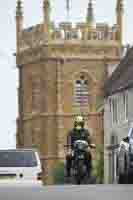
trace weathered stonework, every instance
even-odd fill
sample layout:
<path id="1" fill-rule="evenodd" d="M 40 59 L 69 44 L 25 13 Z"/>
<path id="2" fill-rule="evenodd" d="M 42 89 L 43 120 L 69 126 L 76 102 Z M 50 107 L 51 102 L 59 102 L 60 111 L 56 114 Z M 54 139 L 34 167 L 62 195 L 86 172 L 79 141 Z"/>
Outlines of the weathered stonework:
<path id="1" fill-rule="evenodd" d="M 36 146 L 40 152 L 40 153 L 45 170 L 44 178 L 44 182 L 49 184 L 53 183 L 52 176 L 52 169 L 58 159 L 64 159 L 64 144 L 66 144 L 67 131 L 72 128 L 75 115 L 82 111 L 86 120 L 86 126 L 90 129 L 94 143 L 99 144 L 103 144 L 103 136 L 102 115 L 98 110 L 103 102 L 103 96 L 104 92 L 102 88 L 104 83 L 107 78 L 107 68 L 108 64 L 115 64 L 119 62 L 120 58 L 121 45 L 116 37 L 117 33 L 117 27 L 114 32 L 114 27 L 110 27 L 106 24 L 97 24 L 95 28 L 90 29 L 87 23 L 78 23 L 74 29 L 70 23 L 61 23 L 57 29 L 53 24 L 49 25 L 45 22 L 43 23 L 28 29 L 22 29 L 20 34 L 18 34 L 17 41 L 19 41 L 17 44 L 16 62 L 19 70 L 19 114 L 17 122 L 18 126 L 17 133 L 17 147 L 27 147 L 25 148 Z M 90 100 L 88 106 L 82 109 L 74 104 L 74 83 L 83 74 L 86 76 L 89 83 L 89 92 Z M 64 35 L 68 32 L 72 36 L 68 37 Z M 19 26 L 16 31 L 20 31 L 20 23 Z M 99 33 L 103 36 L 99 39 Z M 75 33 L 76 37 L 72 37 Z"/>

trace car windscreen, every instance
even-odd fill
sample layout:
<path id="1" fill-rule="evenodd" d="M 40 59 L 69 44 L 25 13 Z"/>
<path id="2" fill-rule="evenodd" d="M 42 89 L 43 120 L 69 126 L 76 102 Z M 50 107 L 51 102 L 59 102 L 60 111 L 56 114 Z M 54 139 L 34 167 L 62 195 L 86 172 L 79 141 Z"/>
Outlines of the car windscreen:
<path id="1" fill-rule="evenodd" d="M 0 167 L 33 167 L 37 166 L 37 163 L 35 153 L 31 151 L 1 151 L 0 154 Z"/>

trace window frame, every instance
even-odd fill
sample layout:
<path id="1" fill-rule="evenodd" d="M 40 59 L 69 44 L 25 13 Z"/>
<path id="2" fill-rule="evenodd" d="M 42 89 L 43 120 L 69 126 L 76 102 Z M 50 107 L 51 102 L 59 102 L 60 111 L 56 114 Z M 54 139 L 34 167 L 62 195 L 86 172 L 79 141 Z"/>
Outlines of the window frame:
<path id="1" fill-rule="evenodd" d="M 112 126 L 114 124 L 118 124 L 118 98 L 116 97 L 114 97 L 110 99 L 111 101 L 111 116 Z"/>
<path id="2" fill-rule="evenodd" d="M 123 100 L 124 114 L 124 121 L 127 121 L 128 119 L 128 113 L 129 115 L 128 110 L 128 92 L 126 92 L 128 91 L 124 92 L 123 96 Z"/>
<path id="3" fill-rule="evenodd" d="M 76 105 L 78 107 L 88 107 L 89 103 L 89 86 L 88 82 L 89 82 L 87 78 L 85 76 L 83 80 L 80 76 L 79 78 L 74 81 L 74 105 Z M 77 83 L 78 82 L 80 83 Z"/>

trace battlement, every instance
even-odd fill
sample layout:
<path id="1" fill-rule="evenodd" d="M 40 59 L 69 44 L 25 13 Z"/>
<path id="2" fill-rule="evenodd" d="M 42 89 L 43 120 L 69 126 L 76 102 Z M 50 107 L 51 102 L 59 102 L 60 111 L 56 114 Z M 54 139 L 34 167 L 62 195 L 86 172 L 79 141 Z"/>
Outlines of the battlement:
<path id="1" fill-rule="evenodd" d="M 114 25 L 110 26 L 106 23 L 96 23 L 93 10 L 93 2 L 89 1 L 87 9 L 86 19 L 85 21 L 74 24 L 71 23 L 70 20 L 63 22 L 61 22 L 57 25 L 56 26 L 53 21 L 52 23 L 51 20 L 50 14 L 51 16 L 50 7 L 50 0 L 46 1 L 44 0 L 43 3 L 43 20 L 42 24 L 38 24 L 37 26 L 30 27 L 26 29 L 23 29 L 24 20 L 23 15 L 22 3 L 21 0 L 17 1 L 16 13 L 16 17 L 17 37 L 17 51 L 21 51 L 28 48 L 32 48 L 37 46 L 40 45 L 51 43 L 53 44 L 58 42 L 65 43 L 68 41 L 68 43 L 80 43 L 80 41 L 82 45 L 85 40 L 84 44 L 89 42 L 87 41 L 97 41 L 98 44 L 100 40 L 101 41 L 105 43 L 115 42 L 121 46 L 122 46 L 123 30 L 123 2 L 118 0 L 117 0 L 116 11 L 116 20 Z M 67 11 L 69 10 L 70 5 L 67 5 Z"/>
<path id="2" fill-rule="evenodd" d="M 69 42 L 74 41 L 84 41 L 82 40 L 91 41 L 102 41 L 106 42 L 111 41 L 115 41 L 117 40 L 116 36 L 117 30 L 117 26 L 115 25 L 111 27 L 109 26 L 105 23 L 97 23 L 95 26 L 91 27 L 86 23 L 78 23 L 73 26 L 73 24 L 69 22 L 62 22 L 57 25 L 59 26 L 54 26 L 56 25 L 52 22 L 49 27 L 49 29 L 50 41 L 54 42 L 55 41 L 56 43 L 56 40 L 65 41 L 69 40 Z M 27 28 L 28 29 L 23 29 L 21 36 L 20 42 L 20 46 L 21 50 L 23 50 L 29 48 L 33 48 L 39 45 L 41 45 L 45 43 L 45 39 L 44 24 L 38 24 L 38 25 Z"/>

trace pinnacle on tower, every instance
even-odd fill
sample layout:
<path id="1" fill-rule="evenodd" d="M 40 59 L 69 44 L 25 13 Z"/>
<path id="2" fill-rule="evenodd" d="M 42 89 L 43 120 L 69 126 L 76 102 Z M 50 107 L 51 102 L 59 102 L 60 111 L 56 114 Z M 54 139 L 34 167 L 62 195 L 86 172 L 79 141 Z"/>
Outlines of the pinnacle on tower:
<path id="1" fill-rule="evenodd" d="M 124 8 L 123 4 L 123 0 L 117 0 L 116 11 L 116 23 L 118 28 L 117 33 L 117 39 L 120 43 L 121 45 L 122 43 L 123 29 L 123 12 Z"/>
<path id="2" fill-rule="evenodd" d="M 94 20 L 93 8 L 92 1 L 93 0 L 89 0 L 87 12 L 87 15 L 86 20 L 88 24 L 92 24 Z"/>
<path id="3" fill-rule="evenodd" d="M 119 12 L 123 12 L 124 8 L 123 4 L 123 0 L 117 0 L 117 4 L 116 11 Z"/>
<path id="4" fill-rule="evenodd" d="M 43 0 L 43 7 L 44 21 L 44 32 L 46 41 L 48 41 L 50 38 L 50 0 Z"/>
<path id="5" fill-rule="evenodd" d="M 16 17 L 17 17 L 21 16 L 21 18 L 23 14 L 22 9 L 22 1 L 21 0 L 17 0 L 16 13 Z"/>
<path id="6" fill-rule="evenodd" d="M 50 6 L 50 1 L 48 0 L 44 0 L 43 3 L 44 8 L 49 8 Z"/>
<path id="7" fill-rule="evenodd" d="M 23 26 L 23 16 L 22 5 L 22 1 L 21 0 L 17 0 L 16 11 L 16 24 L 17 32 L 20 32 L 22 30 Z"/>
<path id="8" fill-rule="evenodd" d="M 17 52 L 19 52 L 20 48 L 21 32 L 22 34 L 23 24 L 23 16 L 22 5 L 22 1 L 21 0 L 17 0 L 16 13 L 16 29 L 17 43 Z"/>
<path id="9" fill-rule="evenodd" d="M 46 21 L 47 24 L 47 19 L 49 22 L 50 18 L 50 1 L 48 0 L 44 0 L 43 3 L 44 16 L 44 20 Z"/>

